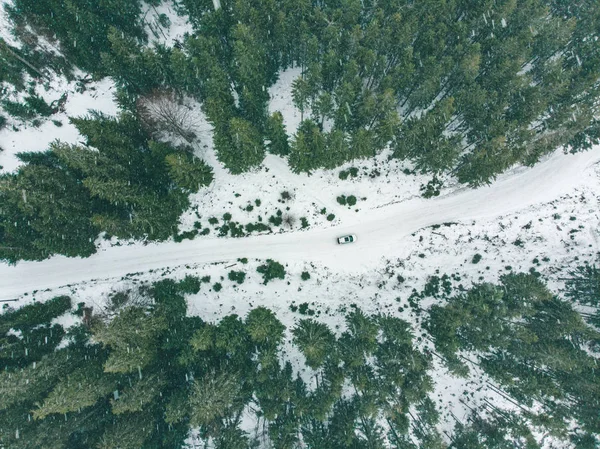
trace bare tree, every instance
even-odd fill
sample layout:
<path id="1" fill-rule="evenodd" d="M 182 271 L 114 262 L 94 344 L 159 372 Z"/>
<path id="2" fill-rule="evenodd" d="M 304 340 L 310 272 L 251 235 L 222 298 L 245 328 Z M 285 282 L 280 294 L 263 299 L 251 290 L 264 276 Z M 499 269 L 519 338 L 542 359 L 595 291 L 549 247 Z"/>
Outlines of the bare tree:
<path id="1" fill-rule="evenodd" d="M 184 103 L 184 99 L 172 90 L 168 89 L 160 90 L 156 89 L 147 95 L 138 99 L 137 104 L 137 110 L 142 121 L 151 131 L 166 132 L 178 135 L 190 143 L 197 137 L 193 130 L 199 126 L 198 119 L 194 113 L 193 109 Z"/>
<path id="2" fill-rule="evenodd" d="M 292 229 L 294 226 L 296 222 L 296 217 L 290 214 L 287 214 L 283 216 L 283 223 L 286 228 Z"/>

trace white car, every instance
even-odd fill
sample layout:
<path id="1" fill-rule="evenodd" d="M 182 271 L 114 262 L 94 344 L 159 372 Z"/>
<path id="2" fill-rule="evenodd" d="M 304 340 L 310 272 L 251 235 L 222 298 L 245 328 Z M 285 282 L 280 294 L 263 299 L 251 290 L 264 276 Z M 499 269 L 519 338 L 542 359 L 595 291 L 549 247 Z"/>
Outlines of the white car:
<path id="1" fill-rule="evenodd" d="M 356 242 L 357 239 L 355 235 L 348 235 L 340 237 L 337 240 L 338 244 L 343 244 Z"/>

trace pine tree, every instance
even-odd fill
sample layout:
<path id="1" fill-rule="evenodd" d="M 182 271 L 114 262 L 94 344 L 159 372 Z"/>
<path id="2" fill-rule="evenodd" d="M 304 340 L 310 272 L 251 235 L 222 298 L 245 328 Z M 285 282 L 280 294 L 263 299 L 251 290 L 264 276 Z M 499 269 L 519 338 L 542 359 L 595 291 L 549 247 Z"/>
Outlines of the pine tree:
<path id="1" fill-rule="evenodd" d="M 290 148 L 288 137 L 286 132 L 282 114 L 278 110 L 268 117 L 266 127 L 266 136 L 269 142 L 267 144 L 267 149 L 270 153 L 282 156 L 289 154 Z"/>
<path id="2" fill-rule="evenodd" d="M 265 148 L 261 136 L 254 126 L 249 122 L 240 118 L 232 118 L 225 129 L 221 130 L 217 129 L 215 133 L 215 148 L 218 158 L 232 174 L 239 174 L 249 170 L 261 164 L 265 155 Z"/>
<path id="3" fill-rule="evenodd" d="M 327 358 L 331 356 L 331 352 L 335 342 L 335 337 L 326 325 L 315 321 L 311 319 L 304 319 L 299 321 L 298 326 L 294 328 L 292 332 L 294 336 L 294 342 L 299 348 L 305 356 L 307 365 L 313 369 L 317 369 L 321 367 Z"/>
<path id="4" fill-rule="evenodd" d="M 157 340 L 166 329 L 166 320 L 161 316 L 155 316 L 149 315 L 142 309 L 131 307 L 122 310 L 108 325 L 100 324 L 94 329 L 94 339 L 111 349 L 109 357 L 104 365 L 104 371 L 111 373 L 128 373 L 137 372 L 154 361 L 158 355 Z"/>
<path id="5" fill-rule="evenodd" d="M 212 168 L 200 159 L 186 153 L 181 153 L 177 154 L 173 153 L 168 155 L 165 159 L 168 166 L 169 174 L 172 179 L 181 189 L 194 193 L 198 191 L 200 187 L 209 185 L 213 179 L 213 175 Z"/>

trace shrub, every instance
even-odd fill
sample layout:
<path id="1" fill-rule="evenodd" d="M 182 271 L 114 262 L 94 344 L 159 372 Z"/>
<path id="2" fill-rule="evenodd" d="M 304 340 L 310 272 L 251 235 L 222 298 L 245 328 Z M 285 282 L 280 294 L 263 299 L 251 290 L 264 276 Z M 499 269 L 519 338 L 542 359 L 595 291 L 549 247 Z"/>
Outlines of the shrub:
<path id="1" fill-rule="evenodd" d="M 259 232 L 263 232 L 271 229 L 266 225 L 262 223 L 249 223 L 245 225 L 246 231 L 246 232 L 250 233 L 255 231 Z"/>
<path id="2" fill-rule="evenodd" d="M 303 228 L 304 229 L 309 227 L 309 223 L 306 217 L 301 217 L 301 228 Z"/>
<path id="3" fill-rule="evenodd" d="M 302 271 L 301 278 L 304 282 L 305 281 L 309 279 L 310 279 L 311 276 L 310 276 L 309 272 L 305 271 L 303 273 Z"/>
<path id="4" fill-rule="evenodd" d="M 303 315 L 306 315 L 313 316 L 315 312 L 311 309 L 309 308 L 309 304 L 305 302 L 305 303 L 300 304 L 298 308 L 298 312 Z"/>
<path id="5" fill-rule="evenodd" d="M 228 276 L 229 280 L 236 282 L 239 284 L 243 283 L 245 279 L 246 273 L 242 271 L 229 271 Z"/>
<path id="6" fill-rule="evenodd" d="M 230 228 L 231 227 L 227 224 L 225 224 L 219 228 L 219 234 L 217 234 L 221 237 L 228 235 Z"/>
<path id="7" fill-rule="evenodd" d="M 218 219 L 216 217 L 212 217 L 208 219 L 209 224 L 214 225 L 216 225 L 218 223 Z"/>
<path id="8" fill-rule="evenodd" d="M 350 206 L 354 206 L 356 204 L 357 200 L 355 196 L 353 195 L 351 195 L 347 197 L 347 204 Z"/>
<path id="9" fill-rule="evenodd" d="M 345 170 L 341 170 L 339 174 L 339 179 L 344 180 L 346 180 L 348 178 L 349 172 Z"/>
<path id="10" fill-rule="evenodd" d="M 201 282 L 204 283 L 209 283 L 211 279 L 211 276 L 205 276 L 201 278 Z"/>
<path id="11" fill-rule="evenodd" d="M 237 260 L 243 264 L 247 264 L 248 263 L 248 259 L 244 257 L 245 258 L 240 258 Z"/>
<path id="12" fill-rule="evenodd" d="M 210 228 L 204 228 L 200 233 L 200 235 L 208 235 L 210 232 Z"/>
<path id="13" fill-rule="evenodd" d="M 424 198 L 430 198 L 435 196 L 439 196 L 441 189 L 443 185 L 442 181 L 440 180 L 434 175 L 432 179 L 428 182 L 426 186 L 421 185 L 420 190 Z"/>
<path id="14" fill-rule="evenodd" d="M 260 207 L 261 203 L 261 200 L 260 199 L 256 199 L 255 201 L 255 205 L 258 207 Z"/>
<path id="15" fill-rule="evenodd" d="M 337 197 L 337 202 L 341 205 L 346 205 L 347 201 L 345 194 Z"/>
<path id="16" fill-rule="evenodd" d="M 268 220 L 271 223 L 275 226 L 279 226 L 282 224 L 283 220 L 281 216 L 270 216 Z"/>
<path id="17" fill-rule="evenodd" d="M 254 206 L 250 204 L 248 204 L 245 209 L 247 212 L 251 212 L 254 208 Z"/>
<path id="18" fill-rule="evenodd" d="M 201 282 L 199 278 L 191 275 L 186 275 L 184 279 L 179 282 L 179 290 L 183 293 L 192 294 L 196 294 L 200 291 Z"/>
<path id="19" fill-rule="evenodd" d="M 334 214 L 330 214 L 327 216 L 327 220 L 329 221 L 333 221 L 335 219 L 335 215 Z"/>
<path id="20" fill-rule="evenodd" d="M 1 130 L 6 126 L 7 120 L 5 116 L 0 115 L 0 130 Z"/>
<path id="21" fill-rule="evenodd" d="M 230 228 L 231 236 L 235 238 L 238 238 L 243 237 L 246 235 L 244 231 L 244 226 L 236 222 L 230 224 Z"/>
<path id="22" fill-rule="evenodd" d="M 291 199 L 291 195 L 288 191 L 285 191 L 281 192 L 281 197 L 283 201 L 286 201 Z"/>
<path id="23" fill-rule="evenodd" d="M 223 216 L 223 220 L 226 221 L 230 221 L 232 217 L 233 216 L 229 213 L 225 213 Z"/>
<path id="24" fill-rule="evenodd" d="M 166 14 L 162 13 L 158 16 L 158 21 L 160 25 L 164 28 L 168 28 L 171 26 L 171 22 L 169 18 Z"/>
<path id="25" fill-rule="evenodd" d="M 190 231 L 186 231 L 178 235 L 174 235 L 174 239 L 176 242 L 180 242 L 186 239 L 193 240 L 198 233 L 198 230 L 195 229 Z"/>
<path id="26" fill-rule="evenodd" d="M 479 254 L 475 254 L 472 259 L 472 263 L 475 264 L 477 264 L 482 258 L 483 257 Z"/>
<path id="27" fill-rule="evenodd" d="M 213 284 L 212 288 L 215 292 L 219 292 L 222 288 L 222 286 L 221 284 L 217 282 L 218 283 Z"/>
<path id="28" fill-rule="evenodd" d="M 263 283 L 266 284 L 273 279 L 277 278 L 284 279 L 286 274 L 285 269 L 283 265 L 271 259 L 268 259 L 265 264 L 262 265 L 257 268 L 257 272 L 261 273 L 263 276 Z"/>
<path id="29" fill-rule="evenodd" d="M 354 167 L 350 167 L 349 170 L 349 174 L 350 172 L 351 177 L 356 177 L 358 174 L 358 168 Z"/>

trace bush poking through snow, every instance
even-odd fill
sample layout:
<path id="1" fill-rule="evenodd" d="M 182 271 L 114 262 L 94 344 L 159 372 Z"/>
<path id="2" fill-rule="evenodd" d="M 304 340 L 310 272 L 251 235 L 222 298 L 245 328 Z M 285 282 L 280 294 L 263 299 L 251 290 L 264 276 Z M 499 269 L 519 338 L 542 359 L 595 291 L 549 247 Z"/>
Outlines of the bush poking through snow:
<path id="1" fill-rule="evenodd" d="M 263 283 L 266 285 L 270 281 L 277 278 L 284 279 L 286 273 L 285 269 L 283 265 L 271 259 L 267 259 L 266 264 L 261 265 L 257 268 L 257 272 L 263 274 Z"/>
<path id="2" fill-rule="evenodd" d="M 212 288 L 215 292 L 219 292 L 222 288 L 222 286 L 221 284 L 217 282 L 218 283 L 213 284 Z"/>
<path id="3" fill-rule="evenodd" d="M 233 271 L 233 270 L 228 273 L 228 279 L 232 281 L 239 283 L 237 284 L 241 284 L 245 281 L 246 273 L 242 271 Z"/>
<path id="4" fill-rule="evenodd" d="M 184 279 L 179 282 L 179 289 L 182 293 L 193 294 L 197 294 L 200 290 L 201 282 L 199 278 L 191 275 L 186 275 Z"/>
<path id="5" fill-rule="evenodd" d="M 303 271 L 301 275 L 301 279 L 304 281 L 309 280 L 311 276 L 310 277 L 310 273 L 306 271 Z"/>
<path id="6" fill-rule="evenodd" d="M 475 264 L 477 264 L 482 258 L 483 257 L 479 254 L 475 254 L 472 259 L 472 263 Z"/>

